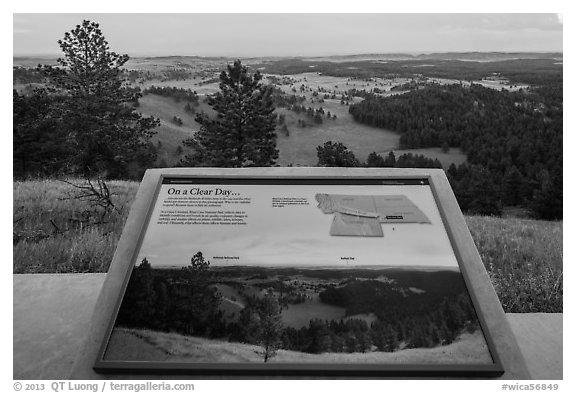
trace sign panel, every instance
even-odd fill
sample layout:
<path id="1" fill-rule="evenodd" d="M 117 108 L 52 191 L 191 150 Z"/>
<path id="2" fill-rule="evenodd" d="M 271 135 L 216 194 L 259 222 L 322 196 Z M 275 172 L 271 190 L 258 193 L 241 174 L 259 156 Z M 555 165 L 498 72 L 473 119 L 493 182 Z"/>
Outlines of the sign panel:
<path id="1" fill-rule="evenodd" d="M 403 373 L 499 375 L 503 370 L 460 265 L 429 177 L 405 178 L 220 178 L 163 176 L 156 190 L 157 194 L 99 356 L 94 369 L 101 371 L 128 369 L 136 371 L 215 371 L 274 373 Z"/>

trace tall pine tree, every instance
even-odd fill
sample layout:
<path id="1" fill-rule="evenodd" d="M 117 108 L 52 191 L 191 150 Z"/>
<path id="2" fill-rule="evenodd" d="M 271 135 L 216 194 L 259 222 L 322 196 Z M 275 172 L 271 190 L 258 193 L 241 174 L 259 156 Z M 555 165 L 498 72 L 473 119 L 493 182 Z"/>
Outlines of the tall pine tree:
<path id="1" fill-rule="evenodd" d="M 77 26 L 57 42 L 65 56 L 58 59 L 59 67 L 46 66 L 41 69 L 49 79 L 53 87 L 53 93 L 63 95 L 63 99 L 55 112 L 60 121 L 61 126 L 67 132 L 70 146 L 75 153 L 70 156 L 70 165 L 73 171 L 85 176 L 104 175 L 108 177 L 127 177 L 129 164 L 134 161 L 136 156 L 147 150 L 153 128 L 160 124 L 154 117 L 144 117 L 135 110 L 135 103 L 141 95 L 139 90 L 125 86 L 121 68 L 129 59 L 128 55 L 120 55 L 110 50 L 107 42 L 98 24 L 85 19 L 82 24 Z"/>
<path id="2" fill-rule="evenodd" d="M 264 357 L 264 362 L 268 362 L 268 360 L 276 355 L 281 343 L 281 338 L 283 327 L 281 315 L 281 308 L 277 296 L 270 290 L 263 298 L 259 307 L 259 330 L 258 341 L 262 348 L 263 349 L 257 353 Z"/>
<path id="3" fill-rule="evenodd" d="M 227 72 L 223 71 L 220 76 L 220 91 L 210 98 L 209 105 L 218 113 L 214 119 L 203 113 L 196 116 L 196 121 L 201 124 L 201 128 L 192 138 L 185 140 L 184 144 L 193 148 L 194 152 L 181 160 L 184 166 L 244 167 L 257 166 L 269 166 L 274 165 L 278 155 L 275 130 L 276 122 L 276 116 L 271 95 L 273 90 L 261 84 L 262 75 L 258 71 L 252 75 L 248 73 L 247 67 L 242 65 L 240 60 L 236 60 L 233 65 L 228 65 Z"/>

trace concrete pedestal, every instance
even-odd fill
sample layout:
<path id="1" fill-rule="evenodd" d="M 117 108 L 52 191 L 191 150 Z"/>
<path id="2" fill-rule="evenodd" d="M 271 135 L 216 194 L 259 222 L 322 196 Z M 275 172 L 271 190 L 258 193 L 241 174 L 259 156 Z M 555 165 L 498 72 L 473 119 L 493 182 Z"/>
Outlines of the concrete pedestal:
<path id="1" fill-rule="evenodd" d="M 107 274 L 39 274 L 37 275 L 13 275 L 14 306 L 13 311 L 13 379 L 69 379 L 75 359 L 85 339 L 97 299 Z M 507 314 L 507 319 L 519 345 L 532 379 L 562 379 L 563 328 L 562 314 Z M 108 378 L 115 379 L 112 374 Z"/>

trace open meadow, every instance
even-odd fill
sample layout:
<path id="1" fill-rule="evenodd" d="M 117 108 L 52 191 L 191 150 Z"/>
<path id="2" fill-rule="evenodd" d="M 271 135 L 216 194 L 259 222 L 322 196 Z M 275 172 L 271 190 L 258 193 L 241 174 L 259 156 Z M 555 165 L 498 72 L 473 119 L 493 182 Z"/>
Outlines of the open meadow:
<path id="1" fill-rule="evenodd" d="M 399 135 L 389 131 L 356 123 L 348 112 L 348 106 L 342 105 L 336 100 L 326 100 L 321 104 L 309 104 L 313 109 L 321 106 L 324 110 L 336 115 L 336 119 L 326 119 L 319 125 L 313 124 L 303 116 L 299 116 L 293 112 L 282 109 L 276 111 L 286 115 L 286 122 L 289 132 L 289 136 L 277 130 L 277 146 L 279 150 L 279 158 L 276 162 L 282 166 L 290 165 L 299 166 L 315 166 L 318 161 L 316 148 L 329 141 L 342 143 L 352 151 L 359 160 L 364 161 L 371 152 L 378 151 L 392 150 L 398 147 Z M 305 127 L 301 127 L 297 124 L 299 119 L 305 119 L 309 124 Z"/>
<path id="2" fill-rule="evenodd" d="M 195 122 L 193 114 L 186 112 L 184 108 L 186 104 L 182 102 L 176 102 L 172 98 L 159 96 L 152 94 L 147 94 L 139 100 L 139 111 L 147 115 L 157 117 L 160 121 L 160 125 L 155 129 L 156 133 L 152 139 L 157 151 L 158 158 L 157 159 L 159 166 L 176 166 L 180 160 L 189 150 L 181 141 L 191 137 L 199 128 L 199 124 Z M 179 117 L 182 121 L 181 125 L 177 124 L 173 121 L 174 117 Z M 208 110 L 207 104 L 202 104 L 200 110 Z"/>
<path id="3" fill-rule="evenodd" d="M 413 78 L 391 74 L 386 77 L 333 76 L 321 71 L 325 69 L 327 63 L 320 58 L 310 60 L 304 72 L 279 74 L 271 73 L 267 70 L 275 70 L 273 61 L 255 58 L 244 60 L 244 64 L 263 73 L 262 83 L 272 85 L 288 95 L 294 95 L 307 98 L 301 105 L 315 110 L 321 108 L 337 118 L 325 119 L 320 123 L 313 122 L 305 113 L 296 113 L 286 108 L 277 107 L 276 113 L 285 116 L 285 123 L 276 127 L 277 145 L 279 152 L 277 165 L 314 166 L 317 162 L 316 148 L 328 141 L 344 143 L 360 161 L 364 161 L 370 153 L 375 152 L 384 156 L 393 150 L 396 156 L 408 153 L 419 154 L 432 159 L 438 159 L 446 170 L 453 163 L 457 165 L 466 162 L 466 156 L 461 150 L 454 148 L 445 153 L 438 148 L 427 148 L 399 150 L 400 135 L 390 130 L 372 127 L 356 122 L 348 112 L 349 106 L 362 100 L 360 96 L 348 96 L 347 103 L 340 100 L 352 90 L 370 92 L 383 97 L 408 92 L 402 86 L 411 82 L 449 85 L 459 83 L 465 85 L 473 83 L 497 90 L 517 91 L 528 88 L 528 84 L 514 83 L 503 77 L 497 76 L 468 80 L 420 76 Z M 222 58 L 179 57 L 133 58 L 127 64 L 127 69 L 137 71 L 141 77 L 131 82 L 143 90 L 152 87 L 173 87 L 195 91 L 200 97 L 201 103 L 205 97 L 217 92 L 219 88 L 218 75 L 231 60 Z M 141 99 L 138 111 L 145 115 L 157 116 L 162 122 L 153 141 L 159 144 L 157 165 L 168 166 L 177 164 L 187 151 L 186 147 L 178 148 L 182 141 L 197 131 L 199 126 L 194 120 L 194 114 L 184 113 L 183 104 L 170 99 L 149 94 Z M 351 63 L 340 72 L 362 75 L 361 69 L 375 62 L 387 65 L 388 60 L 360 59 L 364 63 Z M 416 64 L 411 67 L 436 69 L 438 64 Z M 178 126 L 171 121 L 174 116 L 181 118 L 185 124 Z M 209 107 L 204 103 L 198 110 L 210 113 Z M 329 61 L 338 65 L 338 58 Z M 19 63 L 28 64 L 22 58 Z"/>
<path id="4" fill-rule="evenodd" d="M 348 111 L 350 105 L 360 102 L 363 98 L 350 96 L 344 103 L 341 99 L 349 90 L 368 91 L 378 89 L 382 95 L 401 94 L 406 91 L 395 91 L 391 89 L 409 82 L 409 78 L 392 77 L 388 79 L 380 78 L 370 78 L 364 79 L 324 75 L 317 72 L 307 72 L 302 74 L 286 75 L 263 74 L 263 83 L 272 85 L 288 96 L 295 95 L 306 99 L 299 105 L 316 110 L 321 108 L 326 113 L 330 113 L 332 118 L 325 117 L 321 123 L 314 122 L 304 113 L 297 113 L 283 107 L 276 107 L 276 114 L 285 116 L 284 124 L 287 130 L 278 124 L 276 131 L 279 154 L 277 165 L 314 166 L 318 161 L 316 148 L 329 141 L 342 143 L 352 151 L 360 161 L 364 161 L 372 151 L 386 155 L 393 150 L 396 154 L 413 153 L 420 154 L 432 159 L 438 158 L 447 169 L 451 163 L 458 165 L 466 160 L 465 155 L 457 149 L 445 154 L 434 148 L 400 151 L 399 146 L 400 135 L 392 131 L 361 124 L 355 121 Z M 160 143 L 157 162 L 160 166 L 177 164 L 188 149 L 183 147 L 184 152 L 178 148 L 182 141 L 196 132 L 200 125 L 194 121 L 195 115 L 184 111 L 185 103 L 152 94 L 147 94 L 139 100 L 140 104 L 138 111 L 145 115 L 159 118 L 161 123 L 153 140 L 156 144 Z M 159 75 L 171 67 L 179 67 L 189 73 L 185 79 L 164 79 L 158 78 L 137 80 L 133 83 L 143 90 L 152 87 L 172 87 L 194 91 L 199 95 L 201 104 L 195 112 L 212 113 L 210 108 L 204 101 L 205 97 L 218 91 L 218 75 L 219 69 L 216 61 L 198 62 L 173 59 L 157 59 L 157 63 L 134 58 L 128 65 L 140 71 L 150 72 L 154 75 Z M 176 116 L 183 120 L 183 125 L 176 125 L 171 121 Z M 442 83 L 457 83 L 447 80 Z"/>
<path id="5" fill-rule="evenodd" d="M 263 74 L 262 83 L 272 85 L 288 96 L 306 97 L 299 105 L 316 110 L 321 108 L 326 113 L 330 113 L 331 117 L 325 116 L 321 123 L 315 122 L 303 112 L 297 113 L 285 107 L 276 107 L 276 114 L 285 116 L 285 121 L 276 128 L 278 152 L 277 165 L 314 166 L 318 161 L 316 148 L 329 141 L 342 143 L 352 151 L 360 161 L 365 161 L 368 155 L 373 152 L 386 155 L 393 150 L 397 155 L 413 151 L 399 151 L 400 135 L 390 130 L 373 127 L 356 122 L 348 111 L 350 106 L 363 100 L 349 91 L 370 92 L 383 96 L 402 94 L 409 91 L 397 88 L 416 79 L 407 77 L 391 75 L 387 77 L 361 77 L 335 76 L 320 72 L 313 63 L 307 67 L 306 72 L 294 74 L 276 74 L 267 72 L 268 64 L 274 61 L 263 59 L 247 59 L 243 62 L 252 70 L 261 70 Z M 176 166 L 189 150 L 181 142 L 198 131 L 199 125 L 194 119 L 196 113 L 203 111 L 210 114 L 212 109 L 204 102 L 206 97 L 219 91 L 219 74 L 231 60 L 223 58 L 175 57 L 131 58 L 126 66 L 131 85 L 144 90 L 152 87 L 188 89 L 197 93 L 200 99 L 200 105 L 193 114 L 184 110 L 185 102 L 152 94 L 143 95 L 136 110 L 146 116 L 154 116 L 161 122 L 152 141 L 157 147 L 156 166 Z M 414 151 L 431 159 L 438 158 L 446 170 L 451 163 L 460 164 L 466 160 L 465 155 L 454 149 L 446 155 L 433 148 Z M 53 64 L 55 59 L 49 58 L 14 58 L 14 65 L 21 67 L 35 67 L 38 63 Z M 14 88 L 20 92 L 31 92 L 34 88 L 43 87 L 42 83 L 14 80 Z M 443 78 L 428 78 L 418 77 L 417 81 L 447 84 L 459 83 L 458 80 Z M 351 76 L 367 64 L 362 64 L 346 67 Z M 486 81 L 485 84 L 508 88 L 502 81 Z M 182 120 L 181 126 L 172 120 L 176 117 Z"/>
<path id="6" fill-rule="evenodd" d="M 322 103 L 317 99 L 313 100 L 313 92 L 323 89 L 339 96 L 346 93 L 349 88 L 365 88 L 365 84 L 358 81 L 347 82 L 348 78 L 323 76 L 314 73 L 286 77 L 293 80 L 293 84 L 277 86 L 288 94 L 296 94 L 307 98 L 301 105 L 315 109 L 322 107 L 324 111 L 336 115 L 336 119 L 326 119 L 320 124 L 313 123 L 304 113 L 298 114 L 285 108 L 277 108 L 276 113 L 285 115 L 288 133 L 280 130 L 280 126 L 277 127 L 277 146 L 279 150 L 278 164 L 282 166 L 290 165 L 299 166 L 314 166 L 318 162 L 316 148 L 328 141 L 341 142 L 357 155 L 360 160 L 365 160 L 368 155 L 373 152 L 394 150 L 398 147 L 400 136 L 393 132 L 356 123 L 348 112 L 349 105 L 341 104 L 339 99 L 324 99 Z M 158 162 L 163 161 L 170 165 L 178 162 L 181 157 L 174 153 L 179 143 L 198 130 L 199 124 L 194 121 L 194 115 L 184 112 L 185 103 L 178 103 L 169 98 L 149 94 L 140 99 L 138 111 L 145 115 L 157 117 L 162 121 L 154 140 L 161 143 L 163 150 L 158 151 Z M 208 95 L 218 91 L 218 82 L 204 83 L 199 79 L 161 81 L 153 80 L 136 84 L 143 89 L 153 86 L 162 87 L 173 87 L 196 91 L 200 97 L 200 103 Z M 185 123 L 179 127 L 170 121 L 175 116 L 180 117 Z M 291 87 L 306 86 L 306 91 L 293 93 Z M 210 114 L 210 108 L 204 103 L 195 112 L 205 111 Z M 349 104 L 362 100 L 357 97 L 350 100 Z M 263 83 L 268 83 L 276 79 L 265 78 Z M 307 126 L 301 127 L 298 121 L 305 121 Z"/>

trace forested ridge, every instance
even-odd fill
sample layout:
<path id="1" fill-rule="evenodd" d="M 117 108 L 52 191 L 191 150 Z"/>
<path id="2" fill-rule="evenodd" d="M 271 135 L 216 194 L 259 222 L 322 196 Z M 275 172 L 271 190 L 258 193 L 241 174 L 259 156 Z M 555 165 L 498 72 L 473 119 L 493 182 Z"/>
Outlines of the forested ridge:
<path id="1" fill-rule="evenodd" d="M 474 84 L 468 86 L 431 84 L 425 87 L 390 97 L 380 97 L 373 94 L 369 95 L 361 102 L 350 106 L 349 111 L 356 121 L 367 124 L 392 130 L 401 134 L 400 144 L 405 148 L 438 147 L 460 147 L 467 155 L 469 164 L 448 168 L 448 174 L 462 209 L 485 214 L 498 214 L 502 206 L 523 206 L 531 208 L 537 216 L 550 219 L 562 218 L 562 145 L 563 117 L 562 87 L 556 85 L 515 92 L 499 91 Z M 482 189 L 483 200 L 476 200 L 473 194 Z"/>
<path id="2" fill-rule="evenodd" d="M 494 73 L 500 74 L 514 83 L 523 83 L 540 86 L 553 84 L 562 79 L 562 67 L 554 57 L 561 57 L 563 54 L 548 54 L 549 58 L 541 59 L 512 59 L 488 62 L 476 61 L 463 61 L 452 59 L 415 59 L 374 61 L 370 60 L 334 62 L 330 61 L 316 61 L 300 59 L 283 59 L 271 62 L 254 65 L 264 72 L 283 75 L 289 75 L 310 72 L 312 69 L 323 74 L 340 77 L 367 78 L 380 77 L 380 78 L 401 77 L 411 78 L 418 74 L 427 77 L 444 78 L 469 81 L 474 80 L 479 80 Z"/>

